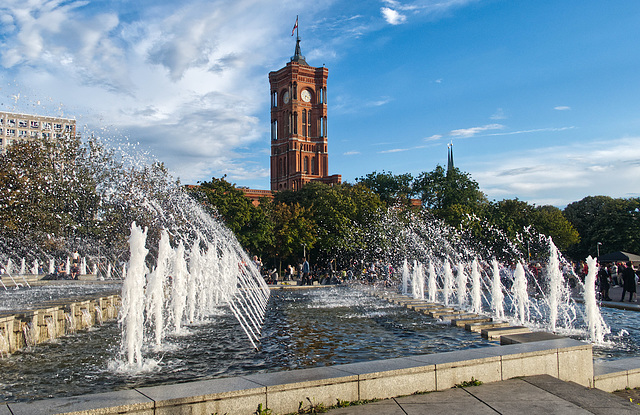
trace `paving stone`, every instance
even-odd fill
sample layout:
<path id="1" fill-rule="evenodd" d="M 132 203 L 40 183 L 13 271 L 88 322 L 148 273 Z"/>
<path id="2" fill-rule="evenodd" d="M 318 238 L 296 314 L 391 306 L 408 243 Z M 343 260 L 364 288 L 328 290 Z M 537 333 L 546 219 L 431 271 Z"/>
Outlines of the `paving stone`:
<path id="1" fill-rule="evenodd" d="M 567 382 L 545 375 L 523 378 L 523 380 L 564 400 L 572 403 L 593 413 L 618 413 L 623 410 L 630 410 L 634 413 L 640 413 L 640 406 L 634 405 L 622 398 L 607 392 L 600 390 L 587 388 L 573 382 Z"/>
<path id="2" fill-rule="evenodd" d="M 400 406 L 392 399 L 388 399 L 382 401 L 370 403 L 369 404 L 352 406 L 344 408 L 339 408 L 329 411 L 330 415 L 369 415 L 373 414 L 396 415 L 404 415 L 406 414 Z"/>

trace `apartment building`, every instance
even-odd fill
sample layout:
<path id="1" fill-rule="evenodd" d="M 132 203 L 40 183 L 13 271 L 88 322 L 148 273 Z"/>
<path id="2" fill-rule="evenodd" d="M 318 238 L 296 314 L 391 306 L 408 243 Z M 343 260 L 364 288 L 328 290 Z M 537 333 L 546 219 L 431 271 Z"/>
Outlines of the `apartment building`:
<path id="1" fill-rule="evenodd" d="M 76 136 L 76 120 L 72 119 L 6 112 L 0 111 L 0 151 L 5 152 L 8 147 L 18 140 L 34 140 L 38 139 L 53 140 L 68 136 L 72 137 Z"/>

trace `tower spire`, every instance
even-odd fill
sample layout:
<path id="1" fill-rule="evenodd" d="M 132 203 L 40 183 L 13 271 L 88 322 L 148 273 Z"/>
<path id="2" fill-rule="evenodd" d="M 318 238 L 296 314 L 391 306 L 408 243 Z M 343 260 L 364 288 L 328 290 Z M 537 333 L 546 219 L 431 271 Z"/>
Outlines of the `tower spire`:
<path id="1" fill-rule="evenodd" d="M 291 57 L 291 62 L 296 62 L 302 65 L 309 66 L 306 61 L 304 56 L 301 53 L 300 42 L 301 40 L 299 34 L 298 19 L 298 15 L 292 31 L 292 37 L 295 31 L 296 37 L 296 45 L 294 53 L 294 56 Z"/>
<path id="2" fill-rule="evenodd" d="M 448 154 L 447 173 L 448 173 L 454 170 L 455 169 L 454 165 L 453 152 L 453 144 L 451 141 L 448 145 Z"/>

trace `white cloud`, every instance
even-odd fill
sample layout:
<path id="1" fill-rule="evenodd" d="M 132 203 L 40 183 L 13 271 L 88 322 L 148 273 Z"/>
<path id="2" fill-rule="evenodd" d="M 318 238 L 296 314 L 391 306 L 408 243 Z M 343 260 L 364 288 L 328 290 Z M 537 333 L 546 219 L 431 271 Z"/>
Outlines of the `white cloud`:
<path id="1" fill-rule="evenodd" d="M 444 136 L 437 134 L 435 134 L 429 137 L 427 137 L 423 140 L 428 141 L 435 141 L 439 140 Z"/>
<path id="2" fill-rule="evenodd" d="M 554 107 L 554 110 L 562 111 L 566 111 L 571 109 L 571 107 L 567 106 L 558 106 Z"/>
<path id="3" fill-rule="evenodd" d="M 297 5 L 292 2 L 257 2 L 253 0 L 192 0 L 176 3 L 165 0 L 150 2 L 142 7 L 124 2 L 91 3 L 71 0 L 64 2 L 44 0 L 6 0 L 0 5 L 1 45 L 2 78 L 16 79 L 16 86 L 1 89 L 1 95 L 22 94 L 11 107 L 18 111 L 34 112 L 32 101 L 39 101 L 36 112 L 51 115 L 67 114 L 74 117 L 91 132 L 117 141 L 121 135 L 132 137 L 162 161 L 186 183 L 226 173 L 232 178 L 268 176 L 268 157 L 259 152 L 260 140 L 268 135 L 268 123 L 263 126 L 260 117 L 268 99 L 266 72 L 285 64 L 294 45 L 280 23 L 295 15 Z M 319 1 L 317 12 L 321 12 L 328 2 Z M 284 54 L 282 46 L 285 42 L 288 50 Z"/>
<path id="4" fill-rule="evenodd" d="M 488 136 L 494 136 L 513 135 L 530 133 L 543 132 L 557 132 L 569 130 L 576 128 L 575 126 L 567 126 L 569 127 L 547 128 L 543 128 L 523 130 L 507 132 L 499 133 L 495 133 L 485 134 Z"/>
<path id="5" fill-rule="evenodd" d="M 397 148 L 393 149 L 380 151 L 377 153 L 381 154 L 396 153 L 401 152 L 405 152 L 411 150 L 411 148 Z"/>
<path id="6" fill-rule="evenodd" d="M 538 204 L 551 204 L 561 207 L 590 195 L 605 194 L 614 197 L 638 197 L 640 186 L 640 137 L 625 138 L 597 141 L 586 143 L 582 141 L 576 144 L 543 148 L 527 151 L 520 150 L 516 153 L 509 154 L 501 153 L 494 158 L 490 156 L 476 163 L 469 169 L 473 177 L 490 199 L 517 198 Z"/>
<path id="7" fill-rule="evenodd" d="M 397 11 L 393 9 L 387 7 L 383 7 L 380 9 L 384 18 L 389 24 L 394 25 L 403 24 L 406 20 L 406 16 L 401 14 Z"/>
<path id="8" fill-rule="evenodd" d="M 506 128 L 500 124 L 491 124 L 483 126 L 452 130 L 449 135 L 456 138 L 469 138 L 483 132 L 493 130 Z"/>
<path id="9" fill-rule="evenodd" d="M 499 107 L 493 115 L 491 115 L 490 119 L 495 120 L 499 120 L 506 119 L 507 117 L 505 114 L 503 109 Z"/>
<path id="10" fill-rule="evenodd" d="M 376 107 L 385 105 L 393 100 L 392 98 L 388 97 L 381 97 L 380 99 L 373 101 L 368 102 L 366 105 Z"/>
<path id="11" fill-rule="evenodd" d="M 362 154 L 358 151 L 350 151 L 343 153 L 343 155 L 347 156 L 356 155 Z"/>

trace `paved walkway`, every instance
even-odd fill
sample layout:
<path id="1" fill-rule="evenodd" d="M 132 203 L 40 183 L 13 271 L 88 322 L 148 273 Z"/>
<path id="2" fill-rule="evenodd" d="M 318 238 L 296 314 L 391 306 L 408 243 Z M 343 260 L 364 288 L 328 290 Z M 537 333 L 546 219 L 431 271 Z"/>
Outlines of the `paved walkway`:
<path id="1" fill-rule="evenodd" d="M 499 414 L 530 414 L 545 415 L 560 414 L 565 415 L 590 414 L 615 415 L 626 414 L 640 414 L 640 407 L 627 399 L 596 389 L 589 389 L 572 382 L 565 382 L 547 375 L 539 375 L 468 387 L 384 400 L 364 405 L 335 409 L 327 412 L 331 415 L 363 415 L 367 414 L 396 415 L 445 414 L 451 415 L 462 414 L 466 415 Z"/>

